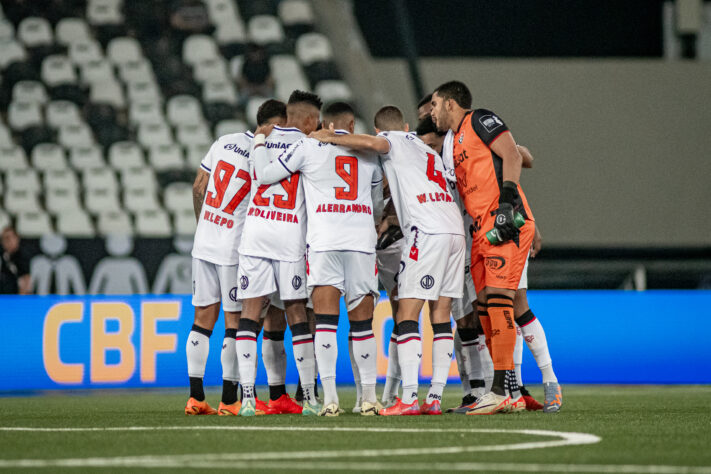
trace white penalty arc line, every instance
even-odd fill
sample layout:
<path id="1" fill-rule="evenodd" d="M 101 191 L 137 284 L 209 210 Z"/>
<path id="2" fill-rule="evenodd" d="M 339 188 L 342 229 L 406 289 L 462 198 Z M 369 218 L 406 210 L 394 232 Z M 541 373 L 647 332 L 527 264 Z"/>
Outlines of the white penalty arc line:
<path id="1" fill-rule="evenodd" d="M 109 431 L 190 430 L 277 431 L 312 432 L 376 432 L 399 433 L 476 433 L 515 434 L 559 438 L 552 440 L 505 444 L 380 449 L 264 452 L 191 454 L 183 455 L 157 455 L 94 458 L 44 459 L 30 459 L 0 460 L 0 468 L 39 467 L 183 467 L 193 463 L 220 463 L 242 461 L 267 461 L 342 458 L 366 458 L 398 456 L 452 454 L 550 448 L 566 446 L 592 444 L 600 442 L 601 438 L 592 434 L 543 430 L 451 428 L 429 429 L 405 428 L 312 427 L 208 426 L 172 426 L 164 427 L 57 428 L 0 427 L 0 431 L 86 432 Z"/>

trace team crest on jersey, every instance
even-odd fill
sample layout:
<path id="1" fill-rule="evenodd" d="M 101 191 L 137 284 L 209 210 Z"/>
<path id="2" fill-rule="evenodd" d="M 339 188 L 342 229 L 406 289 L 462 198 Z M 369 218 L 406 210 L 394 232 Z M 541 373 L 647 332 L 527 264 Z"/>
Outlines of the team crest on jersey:
<path id="1" fill-rule="evenodd" d="M 435 282 L 434 278 L 430 275 L 426 275 L 421 279 L 420 283 L 423 288 L 428 290 L 432 288 L 433 287 Z"/>
<path id="2" fill-rule="evenodd" d="M 464 133 L 463 131 L 459 136 L 458 143 L 461 144 L 463 143 Z"/>
<path id="3" fill-rule="evenodd" d="M 245 275 L 244 275 L 240 277 L 240 286 L 242 290 L 244 290 L 248 287 L 249 283 L 248 277 Z"/>
<path id="4" fill-rule="evenodd" d="M 238 301 L 237 300 L 237 287 L 232 287 L 229 293 L 230 300 L 234 302 Z"/>
<path id="5" fill-rule="evenodd" d="M 298 290 L 302 285 L 302 279 L 300 276 L 296 275 L 295 275 L 292 280 L 292 285 L 295 290 Z"/>
<path id="6" fill-rule="evenodd" d="M 489 133 L 498 128 L 504 125 L 502 120 L 493 114 L 485 115 L 480 117 L 479 121 Z"/>
<path id="7" fill-rule="evenodd" d="M 506 261 L 503 257 L 497 256 L 489 256 L 491 257 L 486 257 L 485 262 L 486 267 L 492 270 L 498 270 L 502 269 L 505 265 Z"/>

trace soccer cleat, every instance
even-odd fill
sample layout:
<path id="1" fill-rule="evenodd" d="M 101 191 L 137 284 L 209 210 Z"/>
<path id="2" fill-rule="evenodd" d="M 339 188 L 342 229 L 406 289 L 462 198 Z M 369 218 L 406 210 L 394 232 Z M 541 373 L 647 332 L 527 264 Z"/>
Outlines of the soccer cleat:
<path id="1" fill-rule="evenodd" d="M 543 409 L 543 405 L 530 395 L 524 395 L 523 397 L 526 403 L 526 410 L 529 411 L 534 411 L 541 410 Z"/>
<path id="2" fill-rule="evenodd" d="M 264 402 L 261 400 L 257 398 L 255 398 L 255 407 L 256 415 L 266 415 L 268 410 L 268 405 Z"/>
<path id="3" fill-rule="evenodd" d="M 308 401 L 304 401 L 303 408 L 301 414 L 304 416 L 318 416 L 320 411 L 322 410 L 322 404 L 318 403 L 311 405 Z"/>
<path id="4" fill-rule="evenodd" d="M 352 413 L 361 413 L 361 409 L 362 401 L 360 397 L 356 400 L 353 410 L 352 408 Z"/>
<path id="5" fill-rule="evenodd" d="M 467 395 L 463 397 L 462 402 L 459 407 L 453 407 L 446 410 L 447 413 L 465 413 L 470 408 L 468 408 L 462 412 L 461 409 L 470 405 L 474 404 L 476 401 L 476 397 L 471 394 L 467 394 Z"/>
<path id="6" fill-rule="evenodd" d="M 333 417 L 337 417 L 340 413 L 340 409 L 337 403 L 331 403 L 324 407 L 318 414 L 318 416 Z"/>
<path id="7" fill-rule="evenodd" d="M 420 409 L 419 404 L 417 399 L 410 404 L 404 404 L 401 399 L 397 398 L 396 404 L 388 408 L 381 410 L 379 414 L 383 416 L 392 416 L 415 415 L 420 415 Z"/>
<path id="8" fill-rule="evenodd" d="M 301 414 L 303 409 L 300 405 L 299 405 L 287 394 L 283 394 L 276 400 L 270 400 L 266 412 L 267 415 L 287 414 Z"/>
<path id="9" fill-rule="evenodd" d="M 219 412 L 213 408 L 205 401 L 198 401 L 194 398 L 190 397 L 188 401 L 185 408 L 185 415 L 215 415 Z"/>
<path id="10" fill-rule="evenodd" d="M 239 416 L 257 416 L 256 404 L 254 398 L 244 398 L 242 401 L 242 405 L 239 412 Z"/>
<path id="11" fill-rule="evenodd" d="M 420 414 L 425 415 L 442 415 L 442 413 L 440 401 L 434 400 L 431 404 L 424 403 L 420 408 Z"/>
<path id="12" fill-rule="evenodd" d="M 382 406 L 387 407 L 385 408 L 394 406 L 397 402 L 398 401 L 398 397 L 395 396 L 395 397 L 390 398 L 383 401 Z"/>
<path id="13" fill-rule="evenodd" d="M 220 402 L 218 409 L 218 415 L 223 416 L 238 416 L 241 408 L 241 403 L 242 402 L 238 401 L 230 405 Z"/>
<path id="14" fill-rule="evenodd" d="M 517 413 L 522 412 L 526 410 L 526 402 L 523 396 L 520 396 L 514 400 L 511 400 L 509 407 L 508 412 L 513 413 Z"/>
<path id="15" fill-rule="evenodd" d="M 508 411 L 508 407 L 510 403 L 510 396 L 506 395 L 502 396 L 494 393 L 495 392 L 488 392 L 480 398 L 472 408 L 465 413 L 468 415 L 489 415 L 497 413 L 505 413 Z"/>
<path id="16" fill-rule="evenodd" d="M 544 413 L 554 413 L 558 412 L 561 408 L 562 404 L 562 392 L 559 384 L 555 382 L 550 382 L 548 383 L 544 383 L 544 392 L 545 396 L 543 410 Z"/>
<path id="17" fill-rule="evenodd" d="M 360 412 L 361 416 L 373 416 L 378 415 L 379 410 L 378 406 L 379 404 L 378 402 L 374 403 L 363 401 L 360 408 Z"/>

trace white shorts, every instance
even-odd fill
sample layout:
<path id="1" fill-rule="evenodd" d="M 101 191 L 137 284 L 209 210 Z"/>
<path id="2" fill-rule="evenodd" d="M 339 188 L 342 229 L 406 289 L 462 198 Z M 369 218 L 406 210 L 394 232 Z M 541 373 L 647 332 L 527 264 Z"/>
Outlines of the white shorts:
<path id="1" fill-rule="evenodd" d="M 195 306 L 207 306 L 222 301 L 223 311 L 238 312 L 242 311 L 242 302 L 239 298 L 237 285 L 238 265 L 219 265 L 199 259 L 193 257 L 192 262 L 192 304 Z"/>
<path id="2" fill-rule="evenodd" d="M 315 286 L 332 286 L 338 288 L 345 299 L 346 307 L 349 312 L 359 305 L 365 296 L 372 294 L 376 299 L 379 294 L 378 289 L 376 258 L 375 253 L 369 253 L 354 251 L 329 251 L 319 252 L 309 251 L 308 256 L 308 291 L 310 296 Z"/>
<path id="3" fill-rule="evenodd" d="M 451 234 L 427 234 L 415 229 L 408 237 L 407 245 L 403 250 L 398 278 L 398 299 L 413 298 L 425 300 L 437 300 L 441 296 L 455 298 L 461 298 L 463 294 L 465 253 L 465 241 L 464 236 Z"/>
<path id="4" fill-rule="evenodd" d="M 392 292 L 397 287 L 397 277 L 400 267 L 401 255 L 407 243 L 405 238 L 401 238 L 389 246 L 385 249 L 376 251 L 376 258 L 378 270 L 378 277 L 380 282 L 390 298 L 393 298 Z"/>
<path id="5" fill-rule="evenodd" d="M 469 260 L 465 260 L 463 290 L 463 294 L 462 298 L 457 298 L 452 301 L 452 315 L 454 320 L 458 320 L 473 312 L 474 310 L 472 305 L 476 301 L 477 297 L 470 271 L 470 264 Z"/>
<path id="6" fill-rule="evenodd" d="M 281 301 L 307 299 L 305 258 L 294 262 L 282 261 L 259 257 L 240 255 L 240 262 L 238 274 L 238 280 L 239 284 L 238 295 L 240 299 L 254 298 L 271 295 L 277 292 Z"/>

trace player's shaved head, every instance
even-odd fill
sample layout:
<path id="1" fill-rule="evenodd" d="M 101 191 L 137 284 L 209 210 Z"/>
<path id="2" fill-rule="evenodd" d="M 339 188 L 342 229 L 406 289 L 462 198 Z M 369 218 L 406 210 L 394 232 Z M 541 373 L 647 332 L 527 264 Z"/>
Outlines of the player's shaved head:
<path id="1" fill-rule="evenodd" d="M 290 96 L 286 106 L 287 114 L 287 126 L 293 127 L 297 128 L 306 134 L 310 133 L 316 129 L 319 123 L 319 115 L 322 104 L 322 102 L 316 94 L 298 90 L 294 90 Z"/>
<path id="2" fill-rule="evenodd" d="M 472 96 L 468 88 L 464 83 L 457 81 L 450 81 L 439 86 L 433 93 L 445 100 L 453 99 L 462 109 L 470 109 L 472 105 Z"/>
<path id="3" fill-rule="evenodd" d="M 259 108 L 257 112 L 257 125 L 261 126 L 270 123 L 280 124 L 282 125 L 286 123 L 287 115 L 286 104 L 277 100 L 271 99 L 264 102 Z"/>
<path id="4" fill-rule="evenodd" d="M 406 129 L 403 114 L 396 106 L 389 105 L 383 107 L 375 114 L 374 121 L 374 125 L 377 130 L 384 131 L 402 131 Z"/>
<path id="5" fill-rule="evenodd" d="M 325 107 L 322 114 L 322 126 L 327 129 L 332 122 L 334 124 L 334 128 L 348 131 L 353 134 L 355 119 L 355 113 L 352 107 L 348 103 L 342 102 L 334 102 Z"/>

